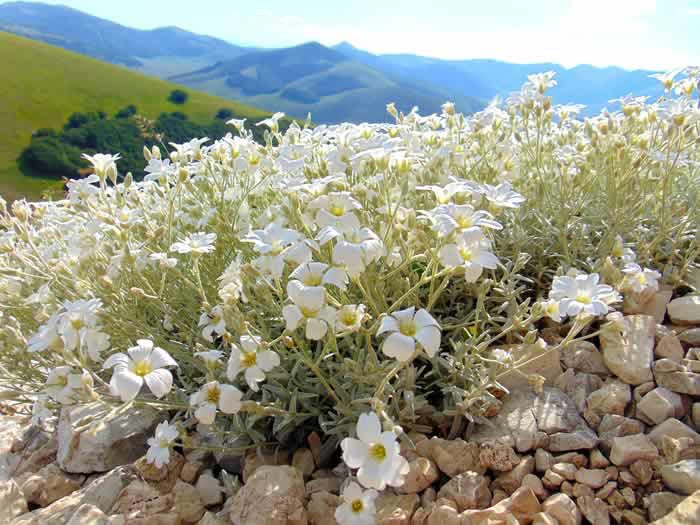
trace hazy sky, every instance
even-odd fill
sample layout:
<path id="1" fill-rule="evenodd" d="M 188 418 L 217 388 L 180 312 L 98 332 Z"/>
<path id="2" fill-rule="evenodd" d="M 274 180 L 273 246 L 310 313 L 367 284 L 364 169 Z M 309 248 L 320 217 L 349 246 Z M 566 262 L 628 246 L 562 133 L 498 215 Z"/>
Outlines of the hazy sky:
<path id="1" fill-rule="evenodd" d="M 267 47 L 281 47 L 314 40 L 330 45 L 346 40 L 358 47 L 377 53 L 405 52 L 445 58 L 492 58 L 515 62 L 552 61 L 569 66 L 582 63 L 598 65 L 618 65 L 629 68 L 669 69 L 676 66 L 700 64 L 700 0 L 533 0 L 517 1 L 495 0 L 348 0 L 254 1 L 220 0 L 45 0 L 50 3 L 67 5 L 132 27 L 149 28 L 166 25 L 175 25 L 191 31 L 219 37 L 234 43 Z"/>

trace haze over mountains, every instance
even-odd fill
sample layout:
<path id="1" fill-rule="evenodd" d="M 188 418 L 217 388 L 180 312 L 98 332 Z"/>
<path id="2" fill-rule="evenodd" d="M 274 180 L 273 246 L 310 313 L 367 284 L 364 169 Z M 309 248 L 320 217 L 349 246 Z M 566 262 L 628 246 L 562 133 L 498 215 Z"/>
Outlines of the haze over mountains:
<path id="1" fill-rule="evenodd" d="M 130 28 L 65 7 L 26 2 L 0 3 L 0 30 L 15 33 L 118 64 L 220 96 L 240 100 L 259 107 L 303 118 L 310 111 L 315 122 L 368 121 L 387 121 L 386 104 L 393 101 L 405 112 L 415 105 L 424 113 L 436 112 L 444 101 L 453 100 L 461 111 L 470 112 L 480 109 L 491 99 L 518 90 L 529 74 L 549 70 L 556 71 L 558 85 L 552 92 L 556 102 L 586 104 L 588 113 L 596 113 L 605 106 L 611 107 L 608 100 L 631 93 L 658 96 L 661 92 L 657 81 L 649 78 L 650 71 L 638 70 L 630 71 L 615 67 L 601 68 L 583 65 L 568 69 L 554 63 L 516 64 L 487 59 L 447 60 L 409 55 L 375 55 L 345 43 L 330 48 L 314 42 L 283 49 L 265 50 L 236 46 L 220 39 L 199 35 L 174 27 L 160 28 L 146 31 Z"/>

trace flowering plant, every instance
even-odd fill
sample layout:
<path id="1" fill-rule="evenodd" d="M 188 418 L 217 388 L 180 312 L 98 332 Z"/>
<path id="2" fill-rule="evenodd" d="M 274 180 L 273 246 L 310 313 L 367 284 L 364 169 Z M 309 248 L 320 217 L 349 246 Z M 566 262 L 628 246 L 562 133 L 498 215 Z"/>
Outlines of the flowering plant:
<path id="1" fill-rule="evenodd" d="M 0 239 L 0 385 L 6 398 L 34 402 L 39 419 L 66 405 L 99 400 L 111 411 L 126 403 L 150 404 L 171 417 L 150 442 L 149 459 L 161 465 L 168 461 L 168 450 L 197 429 L 221 447 L 243 447 L 272 442 L 292 445 L 313 428 L 333 447 L 337 446 L 366 489 L 399 485 L 406 469 L 397 442 L 408 430 L 459 432 L 467 421 L 483 419 L 504 388 L 498 380 L 516 366 L 500 346 L 515 344 L 547 346 L 536 337 L 542 322 L 561 322 L 565 340 L 547 351 L 595 334 L 600 317 L 620 305 L 621 294 L 654 294 L 660 286 L 697 288 L 700 109 L 688 90 L 650 104 L 639 98 L 620 99 L 621 110 L 576 120 L 577 106 L 554 106 L 547 92 L 554 74 L 532 75 L 519 93 L 474 115 L 462 116 L 448 103 L 439 115 L 402 114 L 389 105 L 395 123 L 304 127 L 294 124 L 282 135 L 273 116 L 263 144 L 255 142 L 242 121 L 232 122 L 237 131 L 214 143 L 200 138 L 175 147 L 164 162 L 159 147 L 143 150 L 151 172 L 142 183 L 117 173 L 118 156 L 93 156 L 94 176 L 69 182 L 67 199 L 58 202 L 2 204 Z M 348 486 L 340 515 L 360 515 L 373 507 L 376 493 Z"/>

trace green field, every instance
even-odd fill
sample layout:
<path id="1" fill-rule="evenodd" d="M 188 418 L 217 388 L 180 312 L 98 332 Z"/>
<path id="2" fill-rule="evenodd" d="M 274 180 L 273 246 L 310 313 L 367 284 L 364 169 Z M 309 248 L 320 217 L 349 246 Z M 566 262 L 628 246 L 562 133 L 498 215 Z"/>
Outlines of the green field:
<path id="1" fill-rule="evenodd" d="M 25 176 L 19 170 L 17 159 L 23 149 L 29 144 L 32 132 L 40 128 L 61 128 L 69 115 L 75 112 L 104 111 L 110 115 L 130 104 L 136 105 L 140 114 L 153 119 L 162 112 L 181 111 L 194 121 L 200 123 L 210 122 L 220 108 L 230 108 L 238 115 L 257 120 L 269 113 L 232 101 L 189 90 L 190 98 L 183 107 L 166 101 L 175 84 L 147 76 L 52 46 L 0 31 L 0 59 L 3 64 L 4 74 L 0 86 L 0 193 L 7 201 L 23 197 L 36 200 L 46 191 L 61 189 L 61 182 L 54 179 Z"/>

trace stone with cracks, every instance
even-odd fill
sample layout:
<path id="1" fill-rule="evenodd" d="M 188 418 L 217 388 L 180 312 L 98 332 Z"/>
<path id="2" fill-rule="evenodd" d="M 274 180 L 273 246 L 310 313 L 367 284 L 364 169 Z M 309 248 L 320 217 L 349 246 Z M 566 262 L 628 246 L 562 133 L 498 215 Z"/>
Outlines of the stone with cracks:
<path id="1" fill-rule="evenodd" d="M 454 477 L 443 486 L 438 493 L 438 497 L 452 500 L 456 503 L 460 512 L 471 509 L 482 509 L 489 506 L 491 499 L 491 492 L 489 489 L 489 478 L 474 472 L 465 472 Z"/>
<path id="2" fill-rule="evenodd" d="M 656 324 L 653 317 L 646 315 L 633 315 L 622 318 L 622 332 L 604 330 L 600 336 L 601 348 L 604 361 L 609 370 L 617 376 L 623 382 L 634 385 L 638 385 L 653 380 L 651 368 L 654 355 L 655 329 Z"/>
<path id="3" fill-rule="evenodd" d="M 662 466 L 660 470 L 664 483 L 672 490 L 679 493 L 688 495 L 700 490 L 700 460 L 694 459 L 692 460 L 683 460 L 673 464 Z"/>
<path id="4" fill-rule="evenodd" d="M 610 459 L 613 464 L 617 466 L 627 466 L 639 460 L 643 460 L 654 461 L 659 455 L 658 449 L 654 443 L 645 434 L 637 434 L 633 435 L 612 438 L 612 446 L 610 454 Z"/>
<path id="5" fill-rule="evenodd" d="M 107 471 L 117 466 L 132 463 L 146 452 L 146 443 L 159 419 L 158 411 L 148 408 L 140 408 L 113 416 L 106 415 L 104 405 L 99 403 L 62 408 L 57 431 L 58 439 L 57 461 L 60 467 L 68 473 L 90 473 Z"/>

